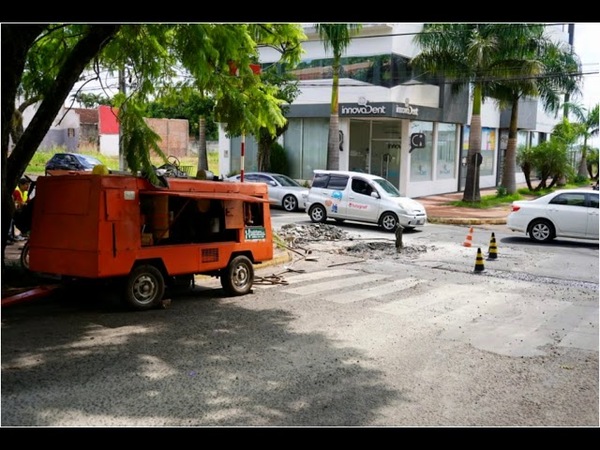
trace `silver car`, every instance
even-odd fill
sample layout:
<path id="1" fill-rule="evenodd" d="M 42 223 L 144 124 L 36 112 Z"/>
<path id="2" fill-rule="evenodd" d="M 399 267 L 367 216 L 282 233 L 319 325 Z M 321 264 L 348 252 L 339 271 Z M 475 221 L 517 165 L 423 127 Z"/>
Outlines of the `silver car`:
<path id="1" fill-rule="evenodd" d="M 290 212 L 304 210 L 307 196 L 308 196 L 308 188 L 301 185 L 298 182 L 286 175 L 266 172 L 244 172 L 244 182 L 259 182 L 266 183 L 268 187 L 268 193 L 271 204 Z M 227 178 L 228 181 L 240 181 L 241 176 L 240 174 Z"/>

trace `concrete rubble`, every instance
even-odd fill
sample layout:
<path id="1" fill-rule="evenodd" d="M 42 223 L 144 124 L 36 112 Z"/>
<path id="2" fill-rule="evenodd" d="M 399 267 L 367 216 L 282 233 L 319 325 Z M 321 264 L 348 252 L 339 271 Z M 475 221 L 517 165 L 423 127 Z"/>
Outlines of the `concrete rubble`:
<path id="1" fill-rule="evenodd" d="M 288 247 L 305 251 L 326 251 L 332 253 L 345 254 L 366 259 L 399 258 L 413 257 L 428 252 L 428 245 L 409 245 L 405 243 L 402 248 L 401 252 L 398 252 L 395 243 L 395 238 L 373 240 L 354 237 L 339 227 L 334 225 L 319 223 L 311 224 L 287 224 L 276 230 L 276 235 L 283 240 Z"/>

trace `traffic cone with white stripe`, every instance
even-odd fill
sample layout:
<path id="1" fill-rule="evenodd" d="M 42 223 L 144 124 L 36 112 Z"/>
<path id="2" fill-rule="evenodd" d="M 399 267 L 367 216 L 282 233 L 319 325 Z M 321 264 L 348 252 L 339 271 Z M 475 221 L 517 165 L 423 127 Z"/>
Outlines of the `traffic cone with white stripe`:
<path id="1" fill-rule="evenodd" d="M 489 246 L 488 253 L 488 260 L 496 260 L 498 257 L 497 250 L 497 246 L 496 242 L 495 235 L 496 234 L 492 233 Z"/>
<path id="2" fill-rule="evenodd" d="M 473 227 L 470 227 L 469 231 L 462 245 L 466 247 L 470 247 L 472 246 L 473 234 Z"/>
<path id="3" fill-rule="evenodd" d="M 484 271 L 485 270 L 484 266 L 483 257 L 482 253 L 481 248 L 478 248 L 477 253 L 475 266 L 474 271 L 476 273 L 480 273 Z"/>

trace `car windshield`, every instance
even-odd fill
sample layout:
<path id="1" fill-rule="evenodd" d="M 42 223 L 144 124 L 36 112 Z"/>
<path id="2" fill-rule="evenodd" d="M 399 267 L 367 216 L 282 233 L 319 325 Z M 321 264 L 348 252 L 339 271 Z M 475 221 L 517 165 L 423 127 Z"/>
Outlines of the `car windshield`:
<path id="1" fill-rule="evenodd" d="M 401 197 L 401 195 L 397 188 L 391 183 L 387 180 L 382 178 L 383 179 L 378 179 L 372 180 L 377 184 L 388 194 L 392 197 Z"/>
<path id="2" fill-rule="evenodd" d="M 279 174 L 277 175 L 273 175 L 273 178 L 279 182 L 282 186 L 287 186 L 302 187 L 300 184 L 291 178 L 285 175 L 281 175 Z"/>
<path id="3" fill-rule="evenodd" d="M 84 166 L 84 167 L 88 168 L 93 169 L 94 166 L 102 164 L 99 160 L 93 157 L 85 155 L 78 155 L 78 158 Z"/>

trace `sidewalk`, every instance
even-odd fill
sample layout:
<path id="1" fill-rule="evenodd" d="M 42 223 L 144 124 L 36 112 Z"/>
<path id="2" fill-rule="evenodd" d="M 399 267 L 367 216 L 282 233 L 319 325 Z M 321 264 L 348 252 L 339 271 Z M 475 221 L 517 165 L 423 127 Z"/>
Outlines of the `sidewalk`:
<path id="1" fill-rule="evenodd" d="M 460 201 L 463 197 L 463 192 L 457 192 L 453 193 L 443 194 L 414 198 L 425 206 L 428 218 L 428 222 L 433 223 L 460 224 L 470 225 L 487 224 L 505 224 L 506 220 L 511 208 L 510 203 L 492 208 L 484 209 L 452 206 L 449 202 Z M 495 195 L 498 190 L 495 188 L 480 189 L 480 197 Z"/>

